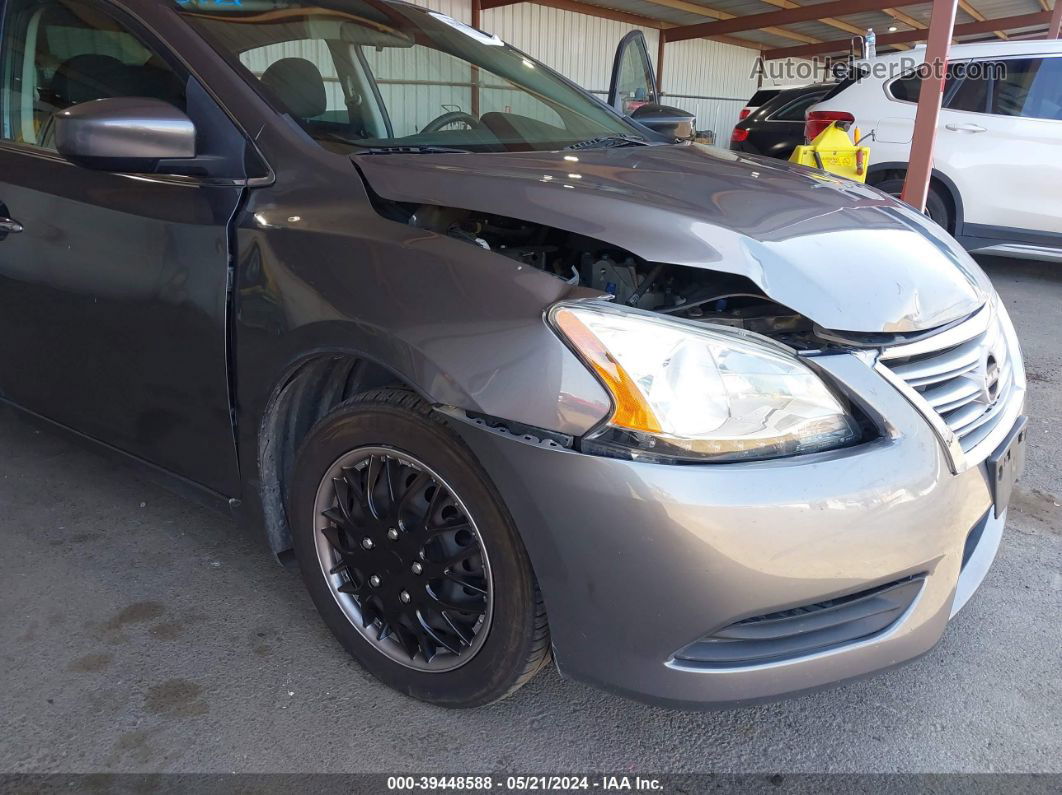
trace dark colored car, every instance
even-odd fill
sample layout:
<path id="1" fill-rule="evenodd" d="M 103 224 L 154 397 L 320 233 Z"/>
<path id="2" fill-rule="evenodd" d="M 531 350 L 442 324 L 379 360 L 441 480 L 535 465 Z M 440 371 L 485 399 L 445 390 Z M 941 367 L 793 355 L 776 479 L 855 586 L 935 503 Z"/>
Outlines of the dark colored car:
<path id="1" fill-rule="evenodd" d="M 4 401 L 145 465 L 177 486 L 261 529 L 280 559 L 294 559 L 324 622 L 365 668 L 399 691 L 442 705 L 474 706 L 505 696 L 554 659 L 564 674 L 654 702 L 695 705 L 743 702 L 823 686 L 897 664 L 926 652 L 980 583 L 994 557 L 1022 456 L 1025 379 L 1019 345 L 1005 310 L 983 272 L 936 224 L 875 189 L 796 166 L 674 140 L 693 123 L 654 102 L 644 41 L 626 38 L 607 104 L 492 36 L 439 13 L 384 0 L 113 0 L 3 0 L 0 60 L 0 387 Z"/>
<path id="2" fill-rule="evenodd" d="M 733 151 L 764 155 L 785 160 L 789 158 L 795 147 L 805 142 L 805 112 L 819 101 L 833 88 L 833 84 L 816 84 L 808 86 L 781 91 L 764 104 L 755 109 L 735 126 L 731 134 L 730 147 Z"/>
<path id="3" fill-rule="evenodd" d="M 773 98 L 784 89 L 780 87 L 769 87 L 760 89 L 756 91 L 739 113 L 739 121 L 748 117 L 753 111 Z"/>

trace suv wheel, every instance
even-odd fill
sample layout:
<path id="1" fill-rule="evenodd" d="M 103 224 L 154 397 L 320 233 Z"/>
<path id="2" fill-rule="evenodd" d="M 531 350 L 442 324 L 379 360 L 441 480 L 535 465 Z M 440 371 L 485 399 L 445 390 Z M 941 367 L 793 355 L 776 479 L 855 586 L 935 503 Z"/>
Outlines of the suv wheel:
<path id="1" fill-rule="evenodd" d="M 927 194 L 925 213 L 929 218 L 950 233 L 954 232 L 954 220 L 951 216 L 949 204 L 934 185 L 930 184 Z M 904 178 L 889 178 L 873 186 L 899 199 L 904 185 Z"/>
<path id="2" fill-rule="evenodd" d="M 297 456 L 289 503 L 294 545 L 302 576 L 320 614 L 344 647 L 370 672 L 395 689 L 422 700 L 450 707 L 475 707 L 502 698 L 528 681 L 549 659 L 549 638 L 544 606 L 526 553 L 507 511 L 488 478 L 459 437 L 416 396 L 402 389 L 366 392 L 339 406 L 313 426 Z"/>

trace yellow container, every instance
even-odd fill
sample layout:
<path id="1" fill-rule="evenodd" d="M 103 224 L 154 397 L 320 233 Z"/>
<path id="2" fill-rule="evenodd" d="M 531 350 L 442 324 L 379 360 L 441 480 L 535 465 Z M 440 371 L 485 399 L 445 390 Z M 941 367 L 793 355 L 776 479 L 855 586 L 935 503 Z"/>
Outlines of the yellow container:
<path id="1" fill-rule="evenodd" d="M 826 171 L 855 181 L 864 182 L 869 162 L 870 147 L 854 145 L 847 133 L 834 122 L 821 133 L 809 144 L 796 147 L 789 160 L 791 162 Z"/>

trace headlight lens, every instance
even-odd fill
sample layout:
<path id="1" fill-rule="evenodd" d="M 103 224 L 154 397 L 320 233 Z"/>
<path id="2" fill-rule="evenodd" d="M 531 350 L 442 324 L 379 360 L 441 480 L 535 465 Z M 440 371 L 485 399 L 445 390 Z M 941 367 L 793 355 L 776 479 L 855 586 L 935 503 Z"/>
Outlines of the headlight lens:
<path id="1" fill-rule="evenodd" d="M 837 397 L 809 367 L 787 349 L 759 335 L 718 326 L 701 328 L 647 313 L 588 302 L 557 305 L 549 315 L 554 326 L 598 376 L 612 395 L 615 410 L 600 441 L 678 459 L 747 460 L 814 452 L 850 444 L 859 437 L 859 428 Z"/>

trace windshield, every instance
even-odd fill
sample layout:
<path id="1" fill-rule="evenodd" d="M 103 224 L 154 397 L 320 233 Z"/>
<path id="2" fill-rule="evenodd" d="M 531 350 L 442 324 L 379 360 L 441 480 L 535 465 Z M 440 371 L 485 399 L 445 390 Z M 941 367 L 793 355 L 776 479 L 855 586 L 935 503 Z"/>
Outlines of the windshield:
<path id="1" fill-rule="evenodd" d="M 328 0 L 310 5 L 282 0 L 185 0 L 178 5 L 181 15 L 222 53 L 226 54 L 255 80 L 272 104 L 324 147 L 342 152 L 403 150 L 408 151 L 496 151 L 549 150 L 613 139 L 641 138 L 640 132 L 601 102 L 502 41 L 444 15 L 407 5 L 368 0 Z"/>

